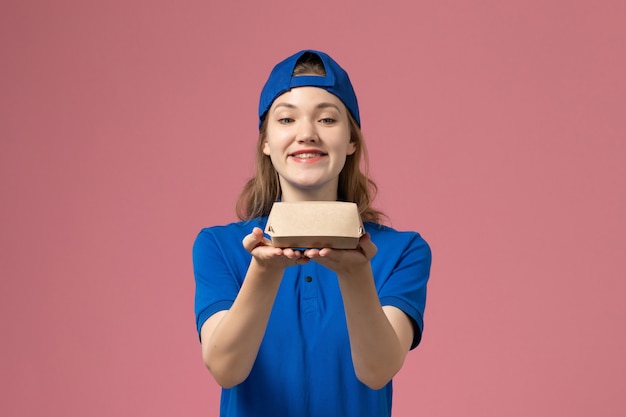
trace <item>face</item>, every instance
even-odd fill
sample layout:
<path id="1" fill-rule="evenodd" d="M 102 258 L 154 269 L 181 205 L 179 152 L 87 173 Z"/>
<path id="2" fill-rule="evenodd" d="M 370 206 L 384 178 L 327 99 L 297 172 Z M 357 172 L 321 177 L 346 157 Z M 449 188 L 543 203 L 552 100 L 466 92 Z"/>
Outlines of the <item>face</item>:
<path id="1" fill-rule="evenodd" d="M 336 200 L 339 174 L 345 165 L 346 157 L 354 153 L 356 148 L 354 143 L 350 141 L 350 127 L 347 108 L 337 97 L 321 88 L 313 87 L 299 87 L 286 92 L 275 100 L 267 114 L 267 127 L 263 150 L 264 154 L 269 156 L 279 176 L 283 201 L 326 200 Z"/>

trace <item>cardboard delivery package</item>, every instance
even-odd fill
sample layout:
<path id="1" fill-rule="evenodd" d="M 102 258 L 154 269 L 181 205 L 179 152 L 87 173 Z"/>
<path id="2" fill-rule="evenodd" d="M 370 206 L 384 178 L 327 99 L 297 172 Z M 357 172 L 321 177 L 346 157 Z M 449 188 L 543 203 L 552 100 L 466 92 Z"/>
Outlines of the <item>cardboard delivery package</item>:
<path id="1" fill-rule="evenodd" d="M 278 202 L 274 203 L 268 218 L 265 233 L 269 235 L 274 246 L 284 248 L 288 247 L 295 248 L 318 248 L 355 249 L 358 245 L 359 239 L 364 233 L 364 227 L 356 204 L 348 202 L 324 201 L 312 201 L 310 202 Z"/>

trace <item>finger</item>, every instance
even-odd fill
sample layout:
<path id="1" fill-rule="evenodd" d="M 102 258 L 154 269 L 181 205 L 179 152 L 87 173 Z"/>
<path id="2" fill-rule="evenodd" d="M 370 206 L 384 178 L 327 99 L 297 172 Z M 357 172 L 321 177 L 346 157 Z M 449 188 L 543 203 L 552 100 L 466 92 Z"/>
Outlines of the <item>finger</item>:
<path id="1" fill-rule="evenodd" d="M 296 251 L 291 248 L 284 248 L 283 251 L 283 255 L 290 259 L 295 259 L 301 257 L 301 253 L 298 251 Z"/>
<path id="2" fill-rule="evenodd" d="M 253 231 L 258 238 L 260 243 L 261 243 L 266 246 L 273 246 L 273 245 L 270 239 L 267 238 L 264 234 L 261 229 L 256 228 Z"/>
<path id="3" fill-rule="evenodd" d="M 317 250 L 317 254 L 319 257 L 323 257 L 332 256 L 333 252 L 333 249 L 327 248 L 323 248 L 319 250 Z"/>
<path id="4" fill-rule="evenodd" d="M 373 258 L 377 252 L 377 248 L 375 244 L 371 240 L 370 235 L 367 233 L 360 238 L 359 242 L 359 246 L 363 254 L 369 259 Z"/>
<path id="5" fill-rule="evenodd" d="M 320 256 L 320 250 L 318 249 L 308 249 L 304 251 L 304 256 L 308 258 L 315 258 Z"/>
<path id="6" fill-rule="evenodd" d="M 244 237 L 242 243 L 245 249 L 250 252 L 259 245 L 266 244 L 263 233 L 261 229 L 257 227 L 255 227 L 252 232 Z"/>

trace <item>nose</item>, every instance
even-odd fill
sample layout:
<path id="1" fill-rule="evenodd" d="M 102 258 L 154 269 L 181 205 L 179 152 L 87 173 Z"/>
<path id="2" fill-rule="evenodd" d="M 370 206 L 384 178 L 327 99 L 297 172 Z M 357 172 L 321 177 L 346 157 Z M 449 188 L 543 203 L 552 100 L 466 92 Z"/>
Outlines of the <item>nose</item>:
<path id="1" fill-rule="evenodd" d="M 298 132 L 297 141 L 300 143 L 309 143 L 318 141 L 319 139 L 315 125 L 311 122 L 306 121 L 302 121 L 299 127 Z"/>

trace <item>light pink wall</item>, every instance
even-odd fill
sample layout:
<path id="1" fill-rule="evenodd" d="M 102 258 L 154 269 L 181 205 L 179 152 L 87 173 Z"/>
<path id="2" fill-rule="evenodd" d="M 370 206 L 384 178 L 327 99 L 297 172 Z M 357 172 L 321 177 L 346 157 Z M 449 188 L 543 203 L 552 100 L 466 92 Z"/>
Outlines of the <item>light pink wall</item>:
<path id="1" fill-rule="evenodd" d="M 432 245 L 434 257 L 424 340 L 396 379 L 395 416 L 403 417 L 625 416 L 626 328 L 626 187 L 626 3 L 620 0 L 400 1 L 249 2 L 181 1 L 21 1 L 3 1 L 0 7 L 0 330 L 0 416 L 216 416 L 220 391 L 202 366 L 193 317 L 192 242 L 200 227 L 232 221 L 234 199 L 251 170 L 256 132 L 256 97 L 273 63 L 301 48 L 321 48 L 337 58 L 350 73 L 360 99 L 364 130 L 371 153 L 371 172 L 381 189 L 378 202 L 397 228 L 419 230 Z"/>

